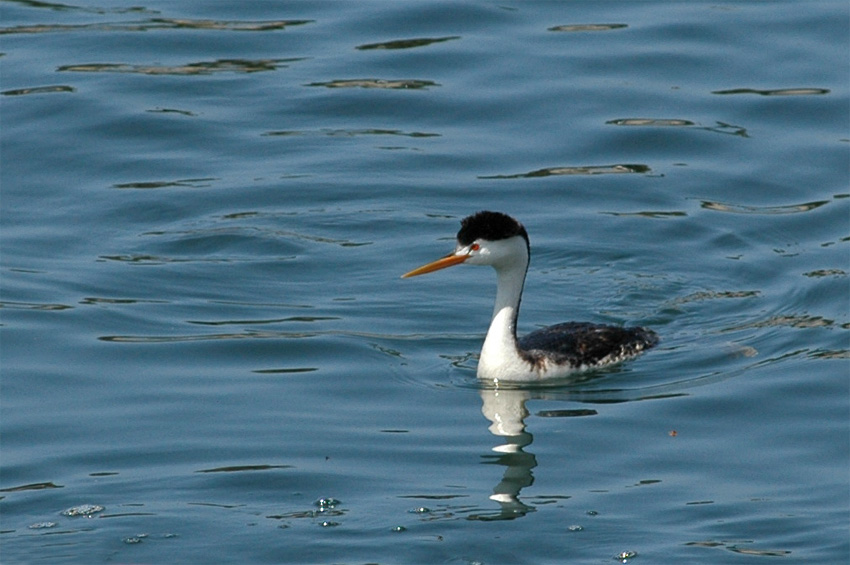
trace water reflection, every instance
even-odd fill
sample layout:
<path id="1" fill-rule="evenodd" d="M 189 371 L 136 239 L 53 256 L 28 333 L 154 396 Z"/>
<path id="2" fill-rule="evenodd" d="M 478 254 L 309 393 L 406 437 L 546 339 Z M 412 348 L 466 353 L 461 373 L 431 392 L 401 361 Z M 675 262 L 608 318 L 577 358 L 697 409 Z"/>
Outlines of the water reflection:
<path id="1" fill-rule="evenodd" d="M 525 420 L 530 414 L 526 406 L 527 400 L 564 401 L 597 404 L 609 404 L 633 401 L 679 397 L 686 393 L 660 390 L 667 387 L 658 387 L 655 394 L 646 394 L 646 392 L 611 389 L 581 392 L 573 390 L 567 392 L 562 389 L 520 389 L 486 388 L 478 390 L 482 401 L 482 413 L 490 423 L 488 429 L 499 441 L 492 449 L 493 454 L 482 455 L 482 463 L 488 465 L 498 465 L 504 468 L 501 479 L 494 487 L 489 499 L 499 504 L 498 511 L 470 514 L 467 519 L 484 521 L 513 520 L 535 511 L 536 507 L 523 501 L 521 497 L 521 490 L 534 484 L 533 470 L 538 464 L 535 454 L 528 450 L 534 439 L 533 434 L 527 431 Z M 598 415 L 597 410 L 588 408 L 574 409 L 541 410 L 534 415 L 541 418 L 570 418 Z M 550 503 L 556 499 L 571 498 L 568 496 L 545 496 Z M 594 379 L 595 375 L 588 375 L 581 379 Z"/>
<path id="2" fill-rule="evenodd" d="M 520 501 L 519 495 L 522 489 L 533 484 L 534 478 L 531 470 L 537 466 L 536 455 L 523 450 L 533 442 L 533 435 L 525 430 L 525 418 L 529 415 L 525 405 L 531 392 L 519 390 L 481 389 L 480 393 L 482 400 L 482 413 L 491 423 L 488 429 L 504 443 L 491 448 L 497 455 L 483 455 L 486 464 L 501 465 L 505 467 L 502 479 L 494 488 L 490 499 L 496 501 L 500 507 L 499 512 L 488 514 L 475 514 L 468 517 L 472 520 L 509 520 L 521 517 L 536 509 Z"/>
<path id="3" fill-rule="evenodd" d="M 493 493 L 489 498 L 499 504 L 499 511 L 469 515 L 468 519 L 488 521 L 516 519 L 536 510 L 534 506 L 527 504 L 520 499 L 522 489 L 533 484 L 534 480 L 533 470 L 538 464 L 535 454 L 525 449 L 533 443 L 533 435 L 526 430 L 525 418 L 530 414 L 525 403 L 530 399 L 551 399 L 553 395 L 542 391 L 494 388 L 496 389 L 481 389 L 482 413 L 490 422 L 489 431 L 499 439 L 500 443 L 492 448 L 493 453 L 482 456 L 484 464 L 504 466 L 504 471 L 501 479 L 493 489 Z M 542 417 L 571 417 L 597 415 L 596 410 L 588 409 L 578 410 L 549 410 L 536 414 Z"/>

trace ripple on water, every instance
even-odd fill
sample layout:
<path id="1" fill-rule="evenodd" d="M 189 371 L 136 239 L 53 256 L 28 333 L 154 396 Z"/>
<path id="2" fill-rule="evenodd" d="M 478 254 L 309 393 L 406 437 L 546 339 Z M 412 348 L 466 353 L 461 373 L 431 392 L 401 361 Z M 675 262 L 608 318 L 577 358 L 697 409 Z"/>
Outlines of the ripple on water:
<path id="1" fill-rule="evenodd" d="M 554 176 L 573 175 L 591 175 L 614 174 L 643 174 L 651 172 L 649 166 L 642 164 L 612 164 L 609 165 L 567 166 L 539 169 L 524 173 L 510 174 L 505 174 L 486 176 L 479 176 L 478 179 L 508 179 L 531 178 Z"/>
<path id="2" fill-rule="evenodd" d="M 561 25 L 548 28 L 548 31 L 559 32 L 591 32 L 606 31 L 624 29 L 629 26 L 626 24 L 622 24 L 617 23 L 613 24 L 575 24 Z"/>
<path id="3" fill-rule="evenodd" d="M 286 59 L 265 59 L 259 60 L 237 59 L 220 59 L 212 61 L 206 61 L 192 62 L 181 65 L 146 65 L 122 63 L 92 63 L 68 65 L 64 65 L 57 68 L 57 72 L 118 73 L 124 73 L 148 75 L 206 75 L 225 72 L 236 73 L 251 73 L 263 71 L 272 71 L 282 68 L 287 68 L 288 64 L 302 60 L 298 58 L 290 58 Z"/>
<path id="4" fill-rule="evenodd" d="M 362 50 L 383 50 L 406 49 L 426 46 L 437 43 L 460 39 L 460 36 L 446 36 L 448 37 L 428 38 L 418 38 L 394 40 L 383 42 L 359 45 L 355 49 Z"/>
<path id="5" fill-rule="evenodd" d="M 820 95 L 829 94 L 831 90 L 823 88 L 793 88 L 766 90 L 747 88 L 739 88 L 737 89 L 731 89 L 727 90 L 713 91 L 712 94 L 722 95 L 745 94 L 754 94 L 764 96 L 799 96 Z"/>
<path id="6" fill-rule="evenodd" d="M 33 87 L 8 90 L 0 92 L 0 94 L 8 96 L 16 96 L 34 94 L 57 93 L 66 93 L 75 92 L 76 89 L 67 85 L 46 85 L 48 86 Z"/>
<path id="7" fill-rule="evenodd" d="M 91 517 L 98 513 L 102 512 L 105 508 L 103 506 L 92 504 L 83 504 L 66 509 L 60 514 L 70 517 Z"/>
<path id="8" fill-rule="evenodd" d="M 86 24 L 44 24 L 15 26 L 0 28 L 0 35 L 19 34 L 65 33 L 76 32 L 90 33 L 95 32 L 141 32 L 155 30 L 173 30 L 188 29 L 218 31 L 265 31 L 282 30 L 288 27 L 312 23 L 314 20 L 286 20 L 240 21 L 210 20 L 175 18 L 153 18 L 145 21 Z"/>
<path id="9" fill-rule="evenodd" d="M 355 88 L 378 89 L 398 89 L 402 90 L 423 89 L 440 85 L 434 81 L 417 79 L 391 79 L 369 78 L 360 78 L 356 79 L 340 79 L 322 82 L 313 82 L 305 86 L 335 88 Z"/>
<path id="10" fill-rule="evenodd" d="M 807 202 L 803 203 L 777 206 L 752 206 L 719 202 L 711 201 L 701 201 L 701 207 L 708 210 L 723 212 L 745 214 L 758 214 L 769 215 L 792 214 L 804 212 L 808 212 L 830 203 L 829 199 L 819 201 Z"/>

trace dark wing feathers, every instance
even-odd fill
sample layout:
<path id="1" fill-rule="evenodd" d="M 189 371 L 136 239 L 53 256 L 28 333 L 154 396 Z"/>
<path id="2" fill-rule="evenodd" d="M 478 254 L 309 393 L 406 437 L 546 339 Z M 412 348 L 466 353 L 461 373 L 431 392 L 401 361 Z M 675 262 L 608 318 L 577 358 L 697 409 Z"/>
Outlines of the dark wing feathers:
<path id="1" fill-rule="evenodd" d="M 637 354 L 646 349 L 653 347 L 658 341 L 657 335 L 650 330 L 639 327 L 620 327 L 588 323 L 568 322 L 540 329 L 525 336 L 519 340 L 521 353 L 533 363 L 539 362 L 544 357 L 549 357 L 561 364 L 568 364 L 575 367 L 590 366 L 617 361 Z"/>

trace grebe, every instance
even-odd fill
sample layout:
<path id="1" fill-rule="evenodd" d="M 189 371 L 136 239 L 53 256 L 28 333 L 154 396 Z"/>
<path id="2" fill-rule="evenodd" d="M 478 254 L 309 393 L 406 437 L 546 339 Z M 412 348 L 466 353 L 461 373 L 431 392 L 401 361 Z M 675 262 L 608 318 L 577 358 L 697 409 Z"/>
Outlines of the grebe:
<path id="1" fill-rule="evenodd" d="M 444 257 L 404 274 L 402 278 L 417 276 L 462 263 L 492 266 L 496 271 L 498 284 L 492 320 L 481 350 L 477 371 L 478 378 L 485 380 L 515 382 L 531 382 L 560 378 L 580 370 L 599 367 L 624 360 L 654 346 L 658 341 L 657 335 L 651 330 L 639 327 L 621 327 L 588 323 L 568 322 L 539 329 L 517 340 L 516 325 L 523 287 L 529 263 L 530 251 L 528 235 L 522 224 L 506 214 L 489 211 L 481 211 L 462 220 L 455 251 Z"/>

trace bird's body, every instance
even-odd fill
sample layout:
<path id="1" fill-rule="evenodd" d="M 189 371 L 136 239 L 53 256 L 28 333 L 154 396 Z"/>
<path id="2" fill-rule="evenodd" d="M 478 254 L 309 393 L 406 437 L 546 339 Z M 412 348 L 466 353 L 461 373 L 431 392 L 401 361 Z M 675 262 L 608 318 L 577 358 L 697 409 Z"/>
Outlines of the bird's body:
<path id="1" fill-rule="evenodd" d="M 619 362 L 655 345 L 658 340 L 657 335 L 650 330 L 638 327 L 623 327 L 585 323 L 570 322 L 542 328 L 517 340 L 516 325 L 521 298 L 530 255 L 528 236 L 523 225 L 503 213 L 484 211 L 465 218 L 457 237 L 458 243 L 455 252 L 403 275 L 409 277 L 423 274 L 461 263 L 493 266 L 497 274 L 497 294 L 491 323 L 481 350 L 477 373 L 479 378 L 499 382 L 534 382 L 565 377 L 573 372 Z"/>

